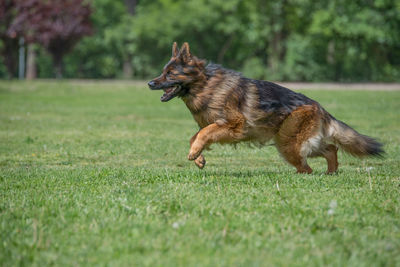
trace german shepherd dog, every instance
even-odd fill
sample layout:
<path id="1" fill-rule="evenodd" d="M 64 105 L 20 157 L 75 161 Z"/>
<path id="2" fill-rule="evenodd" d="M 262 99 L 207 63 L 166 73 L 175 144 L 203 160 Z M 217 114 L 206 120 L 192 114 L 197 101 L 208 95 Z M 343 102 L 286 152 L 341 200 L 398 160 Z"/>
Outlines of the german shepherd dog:
<path id="1" fill-rule="evenodd" d="M 303 95 L 271 82 L 246 78 L 239 73 L 214 64 L 206 64 L 204 60 L 199 59 L 191 54 L 188 43 L 184 43 L 179 51 L 175 41 L 172 48 L 172 56 L 170 60 L 165 66 L 161 75 L 148 83 L 151 90 L 164 90 L 161 101 L 166 102 L 176 97 L 180 97 L 192 114 L 200 129 L 190 140 L 190 148 L 188 159 L 193 160 L 199 168 L 203 168 L 206 162 L 202 152 L 214 143 L 227 144 L 234 144 L 244 141 L 248 141 L 262 145 L 272 139 L 276 147 L 285 160 L 296 168 L 298 173 L 311 173 L 312 169 L 307 163 L 307 157 L 324 157 L 327 161 L 327 173 L 334 173 L 338 170 L 337 152 L 339 147 L 354 156 L 360 157 L 367 156 L 379 156 L 383 154 L 382 144 L 372 138 L 359 133 L 341 121 L 337 120 L 331 115 L 317 102 Z"/>

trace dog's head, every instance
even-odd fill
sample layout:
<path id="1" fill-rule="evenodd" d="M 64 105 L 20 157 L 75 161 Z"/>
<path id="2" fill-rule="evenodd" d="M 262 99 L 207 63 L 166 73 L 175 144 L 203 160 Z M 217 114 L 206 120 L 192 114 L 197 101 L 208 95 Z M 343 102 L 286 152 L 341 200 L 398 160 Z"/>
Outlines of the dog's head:
<path id="1" fill-rule="evenodd" d="M 161 98 L 161 101 L 166 102 L 177 96 L 182 97 L 189 93 L 191 86 L 204 76 L 205 62 L 196 58 L 197 57 L 191 55 L 189 48 L 189 44 L 185 42 L 179 51 L 175 41 L 172 48 L 172 56 L 169 62 L 165 66 L 160 76 L 152 80 L 148 84 L 149 88 L 153 90 L 161 90 L 165 91 Z"/>

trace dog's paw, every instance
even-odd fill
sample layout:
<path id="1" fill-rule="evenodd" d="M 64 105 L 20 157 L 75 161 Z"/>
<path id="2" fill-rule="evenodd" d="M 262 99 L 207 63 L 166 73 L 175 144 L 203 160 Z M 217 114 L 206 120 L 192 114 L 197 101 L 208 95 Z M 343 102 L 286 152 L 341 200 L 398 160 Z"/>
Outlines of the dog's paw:
<path id="1" fill-rule="evenodd" d="M 188 155 L 188 160 L 193 160 L 197 159 L 200 155 L 202 151 L 202 148 L 194 146 L 192 146 Z"/>
<path id="2" fill-rule="evenodd" d="M 203 169 L 206 164 L 206 161 L 203 155 L 199 155 L 198 158 L 196 158 L 194 162 L 195 162 L 196 166 L 201 169 Z"/>
<path id="3" fill-rule="evenodd" d="M 198 156 L 198 154 L 196 153 L 192 153 L 190 152 L 187 157 L 189 161 L 190 160 L 191 161 L 196 159 Z"/>

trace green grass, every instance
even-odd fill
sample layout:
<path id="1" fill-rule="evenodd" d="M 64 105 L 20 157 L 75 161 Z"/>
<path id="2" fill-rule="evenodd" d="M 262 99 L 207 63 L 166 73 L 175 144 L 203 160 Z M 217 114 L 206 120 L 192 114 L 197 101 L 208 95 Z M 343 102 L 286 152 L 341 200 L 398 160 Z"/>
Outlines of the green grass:
<path id="1" fill-rule="evenodd" d="M 200 171 L 193 163 L 186 160 L 190 138 L 197 128 L 189 112 L 180 100 L 175 99 L 168 103 L 159 102 L 160 92 L 152 92 L 140 84 L 104 82 L 2 82 L 0 87 L 0 262 L 3 266 L 24 265 L 62 265 L 166 266 L 187 265 L 302 266 L 400 266 L 400 92 L 322 91 L 304 91 L 305 94 L 317 100 L 336 117 L 348 123 L 361 132 L 378 138 L 385 143 L 386 157 L 382 159 L 356 159 L 344 154 L 339 154 L 340 170 L 336 176 L 323 175 L 327 164 L 321 159 L 313 159 L 309 162 L 315 173 L 311 175 L 300 175 L 282 160 L 273 145 L 259 149 L 240 144 L 236 150 L 230 146 L 216 146 L 205 154 L 208 166 Z"/>

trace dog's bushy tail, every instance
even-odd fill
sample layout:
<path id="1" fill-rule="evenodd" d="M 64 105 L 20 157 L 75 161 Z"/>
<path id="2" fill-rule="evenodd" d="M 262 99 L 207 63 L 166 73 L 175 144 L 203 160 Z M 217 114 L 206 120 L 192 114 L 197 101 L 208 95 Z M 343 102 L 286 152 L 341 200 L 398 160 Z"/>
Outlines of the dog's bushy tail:
<path id="1" fill-rule="evenodd" d="M 361 134 L 343 122 L 332 117 L 328 125 L 328 131 L 330 136 L 336 144 L 340 147 L 346 152 L 352 155 L 357 157 L 372 156 L 382 157 L 384 153 L 383 144 L 379 142 L 375 139 L 371 137 Z"/>

